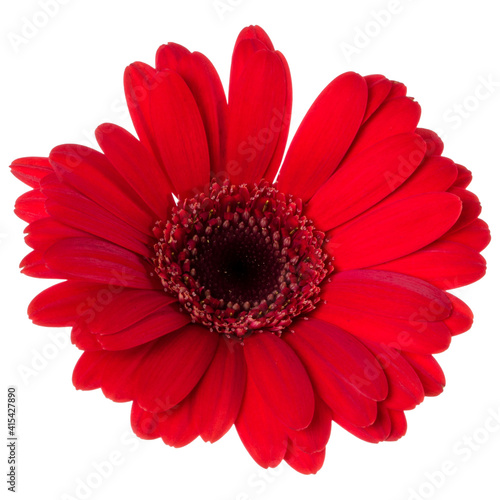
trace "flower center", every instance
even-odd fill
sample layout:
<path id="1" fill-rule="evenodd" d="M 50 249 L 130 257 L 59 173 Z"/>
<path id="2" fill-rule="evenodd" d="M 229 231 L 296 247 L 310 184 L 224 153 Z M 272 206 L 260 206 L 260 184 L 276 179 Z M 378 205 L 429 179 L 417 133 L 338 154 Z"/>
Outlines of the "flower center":
<path id="1" fill-rule="evenodd" d="M 153 234 L 157 237 L 155 267 L 166 292 L 176 295 L 184 309 L 191 315 L 193 322 L 200 323 L 221 334 L 242 338 L 256 331 L 268 330 L 278 334 L 291 323 L 293 317 L 313 310 L 319 299 L 319 284 L 333 269 L 327 254 L 321 249 L 325 238 L 302 213 L 301 199 L 280 192 L 263 180 L 258 186 L 230 185 L 227 181 L 222 185 L 212 182 L 208 195 L 202 194 L 179 202 L 172 212 L 171 221 L 156 224 Z"/>

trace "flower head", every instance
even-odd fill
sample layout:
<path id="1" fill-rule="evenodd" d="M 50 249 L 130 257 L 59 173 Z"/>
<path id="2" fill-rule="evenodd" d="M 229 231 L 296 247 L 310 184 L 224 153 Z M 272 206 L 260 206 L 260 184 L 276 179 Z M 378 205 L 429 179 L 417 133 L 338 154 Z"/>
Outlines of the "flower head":
<path id="1" fill-rule="evenodd" d="M 125 93 L 138 138 L 116 125 L 102 124 L 95 133 L 103 153 L 75 144 L 53 148 L 48 158 L 21 158 L 12 164 L 13 173 L 33 189 L 18 199 L 15 213 L 28 223 L 26 241 L 33 250 L 21 262 L 25 275 L 64 280 L 39 294 L 29 305 L 29 315 L 36 324 L 55 327 L 72 326 L 72 342 L 83 351 L 72 378 L 78 390 L 102 389 L 105 396 L 117 402 L 132 401 L 132 428 L 144 439 L 162 438 L 169 446 L 184 446 L 199 436 L 213 443 L 234 425 L 249 454 L 263 467 L 276 467 L 283 459 L 302 473 L 315 473 L 323 463 L 332 420 L 360 438 L 372 442 L 398 439 L 406 433 L 405 412 L 444 389 L 445 378 L 433 355 L 448 349 L 452 336 L 468 330 L 473 322 L 470 308 L 447 290 L 472 283 L 483 276 L 486 263 L 479 253 L 489 242 L 488 226 L 480 219 L 480 201 L 467 189 L 471 172 L 442 155 L 444 145 L 434 132 L 417 127 L 421 107 L 407 95 L 405 86 L 379 75 L 343 74 L 331 82 L 310 107 L 282 162 L 290 121 L 292 90 L 287 62 L 260 27 L 248 27 L 239 35 L 233 54 L 228 101 L 215 69 L 205 56 L 172 43 L 159 48 L 155 68 L 136 62 L 125 71 Z"/>

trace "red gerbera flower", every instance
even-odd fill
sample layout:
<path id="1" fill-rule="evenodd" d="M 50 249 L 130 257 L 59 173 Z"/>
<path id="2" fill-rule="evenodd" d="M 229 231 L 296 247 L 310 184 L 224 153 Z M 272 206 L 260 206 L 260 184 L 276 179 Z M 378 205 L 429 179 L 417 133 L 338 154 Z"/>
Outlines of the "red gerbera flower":
<path id="1" fill-rule="evenodd" d="M 211 443 L 221 438 L 234 424 L 248 452 L 262 467 L 275 467 L 284 459 L 301 473 L 315 473 L 323 463 L 332 419 L 351 433 L 370 442 L 399 439 L 406 431 L 405 411 L 442 391 L 445 379 L 433 355 L 448 348 L 452 336 L 470 329 L 473 315 L 464 302 L 445 291 L 471 283 L 483 276 L 486 263 L 479 253 L 491 239 L 476 196 L 469 191 L 470 171 L 442 156 L 443 144 L 433 131 L 417 128 L 421 109 L 401 84 L 378 75 L 343 74 L 330 83 L 315 101 L 297 131 L 275 182 L 287 140 L 292 94 L 288 65 L 259 26 L 241 32 L 233 53 L 228 103 L 216 71 L 205 56 L 175 44 L 162 45 L 157 53 L 156 68 L 137 62 L 125 69 L 125 93 L 139 140 L 117 125 L 103 124 L 95 132 L 103 153 L 78 145 L 58 145 L 47 158 L 22 158 L 12 164 L 13 173 L 34 189 L 19 198 L 15 212 L 28 223 L 26 241 L 33 250 L 21 263 L 25 275 L 66 280 L 37 295 L 28 310 L 35 324 L 54 327 L 72 326 L 72 340 L 83 352 L 72 376 L 77 389 L 99 389 L 114 402 L 132 401 L 132 427 L 144 439 L 161 438 L 170 446 L 183 446 L 200 436 Z"/>

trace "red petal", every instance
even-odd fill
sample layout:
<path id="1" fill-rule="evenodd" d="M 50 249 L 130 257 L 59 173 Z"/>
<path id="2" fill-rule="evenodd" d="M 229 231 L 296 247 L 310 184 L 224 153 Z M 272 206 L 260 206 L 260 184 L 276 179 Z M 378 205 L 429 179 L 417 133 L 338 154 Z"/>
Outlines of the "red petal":
<path id="1" fill-rule="evenodd" d="M 345 382 L 354 386 L 361 393 L 368 398 L 378 401 L 386 398 L 388 389 L 386 377 L 377 361 L 365 345 L 348 333 L 336 326 L 314 318 L 310 318 L 307 322 L 297 322 L 294 326 L 294 332 L 284 338 L 293 347 L 298 347 L 301 354 L 304 342 L 312 344 L 319 357 L 326 362 L 339 378 Z"/>
<path id="2" fill-rule="evenodd" d="M 456 180 L 454 184 L 455 187 L 461 188 L 465 188 L 469 185 L 472 180 L 472 173 L 465 167 L 461 165 L 457 164 L 458 171 L 458 175 Z"/>
<path id="3" fill-rule="evenodd" d="M 175 297 L 168 295 L 163 291 L 126 289 L 122 287 L 109 287 L 105 288 L 100 284 L 101 289 L 109 290 L 107 294 L 101 293 L 89 293 L 87 297 L 87 304 L 91 306 L 95 312 L 87 321 L 92 331 L 96 333 L 111 334 L 118 332 L 137 323 L 149 315 L 171 304 L 175 306 L 178 312 L 179 306 Z"/>
<path id="4" fill-rule="evenodd" d="M 259 182 L 269 167 L 283 132 L 287 135 L 290 117 L 286 115 L 287 93 L 291 83 L 287 81 L 287 73 L 281 58 L 276 53 L 262 49 L 249 57 L 238 79 L 231 81 L 229 97 L 229 109 L 226 169 L 232 183 L 237 184 Z"/>
<path id="5" fill-rule="evenodd" d="M 290 70 L 287 62 L 284 56 L 278 51 L 275 53 L 279 56 L 284 67 L 286 82 L 287 82 L 285 102 L 283 114 L 281 121 L 281 125 L 279 128 L 279 135 L 274 152 L 273 156 L 264 175 L 264 179 L 271 183 L 273 183 L 281 165 L 287 142 L 291 117 L 293 95 Z M 274 125 L 274 130 L 278 129 L 276 119 L 273 125 Z"/>
<path id="6" fill-rule="evenodd" d="M 167 69 L 171 69 L 181 74 L 180 70 L 181 68 L 180 62 L 185 58 L 189 58 L 192 54 L 188 49 L 181 45 L 170 41 L 168 44 L 159 47 L 156 53 L 155 65 L 158 71 Z M 182 74 L 184 80 L 186 80 Z"/>
<path id="7" fill-rule="evenodd" d="M 165 412 L 153 413 L 143 409 L 135 402 L 132 404 L 131 420 L 132 428 L 135 434 L 142 439 L 154 439 L 161 437 L 166 444 L 176 447 L 181 447 L 186 445 L 193 441 L 198 435 L 193 423 L 193 415 L 191 399 L 189 396 L 175 407 Z"/>
<path id="8" fill-rule="evenodd" d="M 193 411 L 199 433 L 205 441 L 215 442 L 223 436 L 233 425 L 240 410 L 245 385 L 246 375 L 245 362 L 242 347 L 237 341 L 229 340 L 220 335 L 216 353 L 211 363 L 197 387 L 193 393 Z"/>
<path id="9" fill-rule="evenodd" d="M 103 154 L 80 145 L 62 145 L 53 149 L 49 156 L 50 163 L 59 179 L 107 210 L 128 224 L 144 232 L 148 231 L 155 222 L 154 215 L 115 169 Z"/>
<path id="10" fill-rule="evenodd" d="M 189 324 L 191 320 L 188 314 L 179 312 L 177 303 L 162 308 L 132 325 L 115 333 L 104 333 L 98 336 L 97 340 L 105 350 L 122 350 L 132 348 L 171 333 Z"/>
<path id="11" fill-rule="evenodd" d="M 354 377 L 350 380 L 346 378 L 341 364 L 337 365 L 339 356 L 337 357 L 333 347 L 336 343 L 328 344 L 330 338 L 316 329 L 309 328 L 308 322 L 298 320 L 294 325 L 294 333 L 287 334 L 287 343 L 291 345 L 305 366 L 318 394 L 332 410 L 334 415 L 340 415 L 358 425 L 369 425 L 376 419 L 376 404 L 374 400 L 363 395 L 361 391 L 366 390 L 379 393 L 383 390 L 383 383 L 379 377 L 380 367 L 374 384 L 359 384 L 359 377 Z M 370 360 L 369 353 L 360 359 L 357 374 L 360 370 L 364 359 Z M 324 329 L 328 332 L 336 327 L 327 324 Z M 367 380 L 363 373 L 361 381 Z M 376 366 L 378 362 L 372 357 Z"/>
<path id="12" fill-rule="evenodd" d="M 324 285 L 322 290 L 328 306 L 355 310 L 369 314 L 398 318 L 404 320 L 417 320 L 416 315 L 422 310 L 433 311 L 432 320 L 428 315 L 424 318 L 420 314 L 420 320 L 424 319 L 435 321 L 445 319 L 451 314 L 451 304 L 445 293 L 433 286 L 419 279 L 401 274 L 383 271 L 367 270 L 353 270 L 334 274 L 329 282 Z"/>
<path id="13" fill-rule="evenodd" d="M 371 74 L 373 75 L 368 75 L 364 77 L 368 87 L 369 88 L 376 83 L 382 80 L 386 80 L 388 79 L 384 76 L 380 74 Z M 391 89 L 392 87 L 392 82 L 389 81 L 390 85 Z"/>
<path id="14" fill-rule="evenodd" d="M 124 129 L 115 125 L 107 123 L 98 127 L 96 131 L 96 137 L 99 144 L 108 159 L 122 176 L 159 218 L 163 220 L 168 216 L 169 210 L 173 202 L 171 195 L 172 187 L 166 175 L 149 150 L 140 143 L 137 139 Z"/>
<path id="15" fill-rule="evenodd" d="M 412 367 L 414 371 L 418 376 L 422 384 L 426 396 L 436 396 L 442 393 L 444 387 L 446 382 L 444 374 L 441 368 L 433 356 L 429 355 L 405 352 L 403 352 L 402 355 Z"/>
<path id="16" fill-rule="evenodd" d="M 274 54 L 280 59 L 283 67 L 286 84 L 284 107 L 280 111 L 277 107 L 271 120 L 272 130 L 274 135 L 273 140 L 276 144 L 272 157 L 266 170 L 262 177 L 272 183 L 280 166 L 287 140 L 291 115 L 292 99 L 292 89 L 290 72 L 287 61 L 279 51 L 275 51 L 272 43 L 270 39 L 263 29 L 258 26 L 251 26 L 242 30 L 236 42 L 232 58 L 230 84 L 230 100 L 232 100 L 232 93 L 234 88 L 238 89 L 239 81 L 247 65 L 247 61 L 252 60 L 257 51 L 266 51 Z M 226 172 L 231 175 L 231 170 L 238 168 L 237 164 L 228 162 L 226 165 Z"/>
<path id="17" fill-rule="evenodd" d="M 371 425 L 367 426 L 358 426 L 347 420 L 337 415 L 334 415 L 334 421 L 335 421 L 350 433 L 363 440 L 372 443 L 377 443 L 386 440 L 391 431 L 391 421 L 389 411 L 380 403 L 377 410 L 377 417 Z"/>
<path id="18" fill-rule="evenodd" d="M 313 220 L 317 228 L 324 231 L 331 229 L 353 218 L 371 207 L 391 193 L 410 176 L 420 163 L 423 157 L 422 148 L 423 141 L 417 134 L 400 134 L 386 139 L 379 142 L 372 147 L 353 157 L 348 161 L 323 184 L 307 204 L 307 214 Z"/>
<path id="19" fill-rule="evenodd" d="M 430 303 L 427 309 L 417 310 L 410 317 L 403 320 L 367 313 L 362 310 L 343 308 L 328 304 L 318 309 L 313 313 L 314 317 L 342 328 L 362 340 L 385 343 L 397 349 L 403 349 L 414 352 L 425 353 L 435 353 L 442 352 L 449 347 L 451 340 L 450 331 L 442 321 L 427 321 L 425 317 L 435 318 L 434 310 L 440 314 L 443 310 L 440 303 L 434 304 Z"/>
<path id="20" fill-rule="evenodd" d="M 395 201 L 405 199 L 421 193 L 446 191 L 453 183 L 456 178 L 457 172 L 457 167 L 451 160 L 441 157 L 429 157 L 424 160 L 406 182 L 405 182 L 397 189 L 377 206 L 379 208 Z"/>
<path id="21" fill-rule="evenodd" d="M 180 75 L 188 86 L 196 101 L 205 128 L 210 154 L 210 163 L 212 167 L 212 176 L 223 170 L 225 151 L 225 139 L 227 132 L 227 118 L 228 110 L 225 93 L 218 75 L 212 64 L 204 55 L 197 52 L 192 53 L 180 45 L 170 43 L 159 48 L 156 57 L 156 66 L 158 70 L 172 69 Z"/>
<path id="22" fill-rule="evenodd" d="M 442 289 L 451 289 L 467 285 L 480 279 L 486 273 L 486 263 L 483 257 L 476 251 L 467 246 L 458 243 L 443 241 L 438 241 L 420 250 L 401 258 L 373 267 L 379 269 L 402 273 L 422 279 Z"/>
<path id="23" fill-rule="evenodd" d="M 26 157 L 24 158 L 20 158 L 14 161 L 10 166 L 13 175 L 29 186 L 35 188 L 39 187 L 41 179 L 50 173 L 52 173 L 52 169 L 48 160 L 48 158 L 42 157 Z"/>
<path id="24" fill-rule="evenodd" d="M 152 439 L 156 439 L 160 437 L 160 428 L 158 415 L 143 409 L 135 402 L 133 402 L 131 410 L 131 426 L 133 431 L 139 438 L 148 440 Z"/>
<path id="25" fill-rule="evenodd" d="M 236 40 L 233 52 L 231 66 L 230 85 L 238 80 L 245 68 L 247 60 L 259 50 L 265 50 L 274 51 L 273 45 L 267 33 L 260 26 L 250 26 L 243 29 Z"/>
<path id="26" fill-rule="evenodd" d="M 363 122 L 363 123 L 367 121 L 386 99 L 392 87 L 392 82 L 381 75 L 371 75 L 364 78 L 367 83 L 368 93 L 368 100 Z"/>
<path id="27" fill-rule="evenodd" d="M 92 390 L 100 388 L 103 374 L 102 368 L 108 359 L 108 354 L 103 351 L 94 351 L 92 352 L 84 352 L 80 357 L 74 368 L 72 381 L 76 389 L 83 390 Z"/>
<path id="28" fill-rule="evenodd" d="M 426 353 L 443 351 L 449 346 L 451 339 L 449 329 L 440 321 L 449 317 L 451 313 L 451 303 L 445 293 L 422 280 L 395 273 L 386 273 L 382 271 L 350 271 L 337 274 L 323 288 L 325 303 L 319 306 L 313 314 L 317 318 L 339 326 L 360 338 L 388 344 L 396 348 Z"/>
<path id="29" fill-rule="evenodd" d="M 380 208 L 375 207 L 358 218 L 334 230 L 329 234 L 330 240 L 327 244 L 327 249 L 335 258 L 335 269 L 344 270 L 372 266 L 406 255 L 419 249 L 434 241 L 447 231 L 457 221 L 462 207 L 460 201 L 456 196 L 449 193 L 426 193 L 395 202 Z"/>
<path id="30" fill-rule="evenodd" d="M 149 289 L 161 288 L 161 282 L 153 276 L 153 268 L 149 266 L 145 260 L 133 253 L 111 243 L 94 238 L 69 238 L 55 243 L 45 254 L 45 260 L 49 268 L 59 273 L 66 278 L 70 278 L 133 288 Z"/>
<path id="31" fill-rule="evenodd" d="M 84 319 L 87 324 L 95 317 L 97 309 L 104 310 L 107 305 L 109 300 L 113 300 L 113 295 L 106 285 L 91 284 L 86 282 L 67 281 L 52 286 L 38 294 L 31 302 L 28 308 L 28 314 L 31 320 L 36 324 L 41 326 L 56 327 L 71 326 L 78 320 Z M 103 297 L 98 301 L 97 296 Z"/>
<path id="32" fill-rule="evenodd" d="M 67 225 L 107 240 L 139 254 L 147 256 L 151 253 L 148 246 L 152 246 L 152 230 L 148 227 L 150 234 L 147 235 L 143 232 L 135 228 L 70 187 L 55 181 L 55 177 L 48 176 L 42 183 L 43 193 L 48 197 L 45 203 L 47 211 L 51 217 Z"/>
<path id="33" fill-rule="evenodd" d="M 457 231 L 446 233 L 441 240 L 452 241 L 466 245 L 480 252 L 490 243 L 491 239 L 490 231 L 486 222 L 480 219 L 476 219 L 468 225 Z"/>
<path id="34" fill-rule="evenodd" d="M 108 398 L 116 402 L 123 402 L 135 399 L 137 393 L 142 391 L 142 387 L 138 383 L 139 375 L 143 369 L 144 363 L 147 363 L 147 356 L 149 352 L 152 352 L 161 347 L 163 338 L 134 348 L 121 351 L 105 351 L 108 355 L 105 360 L 102 372 L 101 388 L 104 395 Z"/>
<path id="35" fill-rule="evenodd" d="M 309 425 L 314 413 L 314 395 L 311 383 L 305 369 L 291 348 L 282 340 L 272 333 L 256 333 L 246 339 L 244 351 L 249 375 L 255 383 L 264 401 L 281 421 L 288 427 L 292 429 L 303 429 Z"/>
<path id="36" fill-rule="evenodd" d="M 473 323 L 473 314 L 470 308 L 461 300 L 457 297 L 449 293 L 447 293 L 453 307 L 453 311 L 449 318 L 445 319 L 445 323 L 450 330 L 452 335 L 458 335 L 470 329 Z"/>
<path id="37" fill-rule="evenodd" d="M 40 190 L 41 189 L 34 189 L 27 192 L 22 195 L 16 200 L 14 213 L 21 219 L 29 223 L 47 217 L 48 215 L 45 209 L 45 202 L 46 198 Z"/>
<path id="38" fill-rule="evenodd" d="M 243 444 L 251 456 L 263 468 L 276 467 L 281 462 L 285 455 L 288 441 L 287 434 L 283 425 L 276 417 L 274 413 L 264 401 L 251 377 L 247 376 L 245 390 L 242 405 L 237 419 L 235 423 L 236 429 Z"/>
<path id="39" fill-rule="evenodd" d="M 290 442 L 285 457 L 285 461 L 295 470 L 303 474 L 316 474 L 321 468 L 325 459 L 325 451 L 324 449 L 315 453 L 307 453 L 298 448 L 293 442 Z"/>
<path id="40" fill-rule="evenodd" d="M 422 383 L 410 364 L 406 360 L 399 351 L 385 345 L 371 342 L 365 342 L 369 349 L 373 352 L 386 374 L 389 385 L 389 392 L 387 397 L 384 401 L 384 406 L 391 409 L 400 410 L 408 410 L 414 408 L 423 401 L 425 395 Z"/>
<path id="41" fill-rule="evenodd" d="M 95 335 L 91 333 L 85 321 L 79 321 L 73 327 L 71 331 L 71 341 L 78 349 L 86 351 L 98 351 L 102 350 L 102 347 L 97 340 Z"/>
<path id="42" fill-rule="evenodd" d="M 305 429 L 298 431 L 289 430 L 288 434 L 295 447 L 306 453 L 315 453 L 323 450 L 326 446 L 330 437 L 332 416 L 329 407 L 322 401 L 320 397 L 316 396 L 315 401 L 315 413 L 310 425 Z"/>
<path id="43" fill-rule="evenodd" d="M 157 83 L 149 92 L 149 97 L 151 109 L 151 122 L 155 139 L 163 164 L 174 187 L 176 195 L 180 198 L 189 198 L 199 190 L 204 191 L 210 180 L 210 161 L 206 136 L 204 126 L 195 100 L 188 86 L 178 74 L 170 70 L 159 71 Z"/>
<path id="44" fill-rule="evenodd" d="M 367 97 L 367 89 L 365 81 L 360 75 L 351 72 L 339 76 L 327 86 L 313 104 L 304 118 L 291 144 L 278 177 L 277 186 L 279 190 L 301 197 L 306 202 L 329 177 L 335 171 L 355 137 L 363 118 L 366 109 Z"/>
<path id="45" fill-rule="evenodd" d="M 426 152 L 426 156 L 440 156 L 444 149 L 444 143 L 434 131 L 428 129 L 422 128 L 417 128 L 416 131 L 425 141 L 427 147 Z"/>
<path id="46" fill-rule="evenodd" d="M 453 187 L 449 191 L 460 198 L 462 202 L 462 211 L 459 218 L 456 222 L 454 226 L 450 229 L 450 233 L 461 229 L 465 227 L 476 219 L 477 219 L 481 212 L 481 205 L 477 196 L 473 193 L 462 188 Z"/>
<path id="47" fill-rule="evenodd" d="M 165 412 L 160 413 L 158 417 L 160 424 L 160 431 L 162 440 L 168 445 L 178 448 L 185 446 L 194 440 L 199 435 L 195 425 L 195 419 L 193 413 L 192 397 L 190 395 L 173 408 Z"/>
<path id="48" fill-rule="evenodd" d="M 61 273 L 49 268 L 46 263 L 44 257 L 44 253 L 37 250 L 35 250 L 25 256 L 20 263 L 21 272 L 28 276 L 49 279 L 63 279 L 66 277 Z"/>
<path id="49" fill-rule="evenodd" d="M 388 413 L 391 421 L 391 431 L 389 435 L 386 439 L 388 441 L 396 441 L 403 437 L 406 433 L 407 429 L 407 423 L 405 415 L 403 411 L 388 409 Z"/>
<path id="50" fill-rule="evenodd" d="M 414 133 L 420 117 L 421 110 L 418 103 L 407 97 L 401 97 L 393 99 L 386 100 L 360 129 L 345 158 L 344 162 L 358 154 L 365 149 L 390 136 L 405 133 Z"/>
<path id="51" fill-rule="evenodd" d="M 396 98 L 397 97 L 401 97 L 406 96 L 407 93 L 407 89 L 405 85 L 399 82 L 394 81 L 390 81 L 392 82 L 392 88 L 387 98 L 387 100 Z"/>
<path id="52" fill-rule="evenodd" d="M 106 351 L 88 351 L 83 353 L 75 366 L 73 374 L 73 383 L 76 388 L 82 390 L 91 390 L 100 387 L 104 395 L 116 402 L 131 401 L 137 391 L 137 375 L 144 362 L 144 358 L 148 351 L 157 348 L 159 340 L 133 349 L 112 352 Z"/>
<path id="53" fill-rule="evenodd" d="M 125 94 L 130 115 L 140 141 L 152 152 L 159 163 L 161 163 L 161 155 L 155 137 L 151 117 L 150 94 L 152 90 L 158 86 L 161 80 L 160 73 L 148 65 L 140 62 L 136 62 L 125 68 L 124 79 L 124 84 Z"/>
<path id="54" fill-rule="evenodd" d="M 89 236 L 88 233 L 83 232 L 60 223 L 51 218 L 45 218 L 34 221 L 28 225 L 24 232 L 28 233 L 25 239 L 26 244 L 35 250 L 44 251 L 57 241 L 63 239 L 71 237 L 76 237 Z"/>
<path id="55" fill-rule="evenodd" d="M 190 325 L 157 340 L 154 348 L 149 351 L 137 375 L 137 383 L 140 389 L 135 399 L 142 408 L 155 412 L 164 411 L 169 409 L 176 405 L 189 394 L 198 382 L 208 367 L 214 355 L 217 345 L 218 336 L 203 327 L 195 325 Z"/>

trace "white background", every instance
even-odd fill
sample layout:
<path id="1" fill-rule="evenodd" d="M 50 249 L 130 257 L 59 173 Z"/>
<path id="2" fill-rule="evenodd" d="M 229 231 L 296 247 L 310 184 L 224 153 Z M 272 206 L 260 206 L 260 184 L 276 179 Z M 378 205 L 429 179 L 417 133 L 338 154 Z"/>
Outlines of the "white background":
<path id="1" fill-rule="evenodd" d="M 19 396 L 19 470 L 17 499 L 127 498 L 232 500 L 302 498 L 355 500 L 482 499 L 500 499 L 500 422 L 492 427 L 492 414 L 500 421 L 498 293 L 498 253 L 500 102 L 498 4 L 492 0 L 459 1 L 455 0 L 293 1 L 240 0 L 152 1 L 56 0 L 50 17 L 43 15 L 42 0 L 5 1 L 0 8 L 1 99 L 0 197 L 2 341 L 2 388 L 17 384 Z M 250 24 L 260 24 L 289 61 L 294 87 L 293 133 L 311 102 L 328 82 L 343 71 L 354 70 L 363 74 L 380 73 L 404 83 L 423 108 L 421 125 L 441 132 L 446 145 L 444 154 L 473 170 L 474 178 L 471 188 L 483 202 L 483 216 L 491 226 L 494 240 L 484 254 L 490 265 L 484 280 L 457 292 L 473 309 L 477 318 L 471 331 L 454 339 L 449 351 L 438 356 L 449 381 L 444 393 L 408 413 L 409 429 L 407 436 L 397 443 L 367 444 L 334 426 L 324 467 L 316 476 L 302 476 L 283 464 L 274 472 L 260 470 L 241 445 L 234 430 L 213 446 L 199 440 L 178 451 L 158 441 L 138 441 L 129 431 L 129 404 L 117 404 L 105 399 L 99 391 L 80 393 L 71 386 L 71 371 L 80 353 L 68 343 L 66 332 L 33 326 L 25 314 L 29 300 L 50 283 L 20 275 L 17 264 L 28 251 L 21 236 L 25 225 L 12 214 L 15 199 L 27 189 L 9 174 L 8 164 L 18 156 L 47 155 L 53 146 L 66 142 L 93 143 L 93 130 L 100 122 L 111 121 L 131 129 L 122 94 L 122 74 L 126 65 L 138 59 L 153 64 L 156 47 L 171 40 L 202 52 L 213 61 L 227 87 L 232 48 L 239 30 Z M 114 458 L 113 470 L 96 472 L 95 466 Z M 473 97 L 484 79 L 492 82 L 490 90 L 479 89 L 482 100 Z M 348 43 L 356 52 L 347 57 Z M 0 459 L 6 465 L 5 444 Z M 90 481 L 90 490 L 77 486 Z M 42 26 L 28 29 L 30 21 Z"/>

